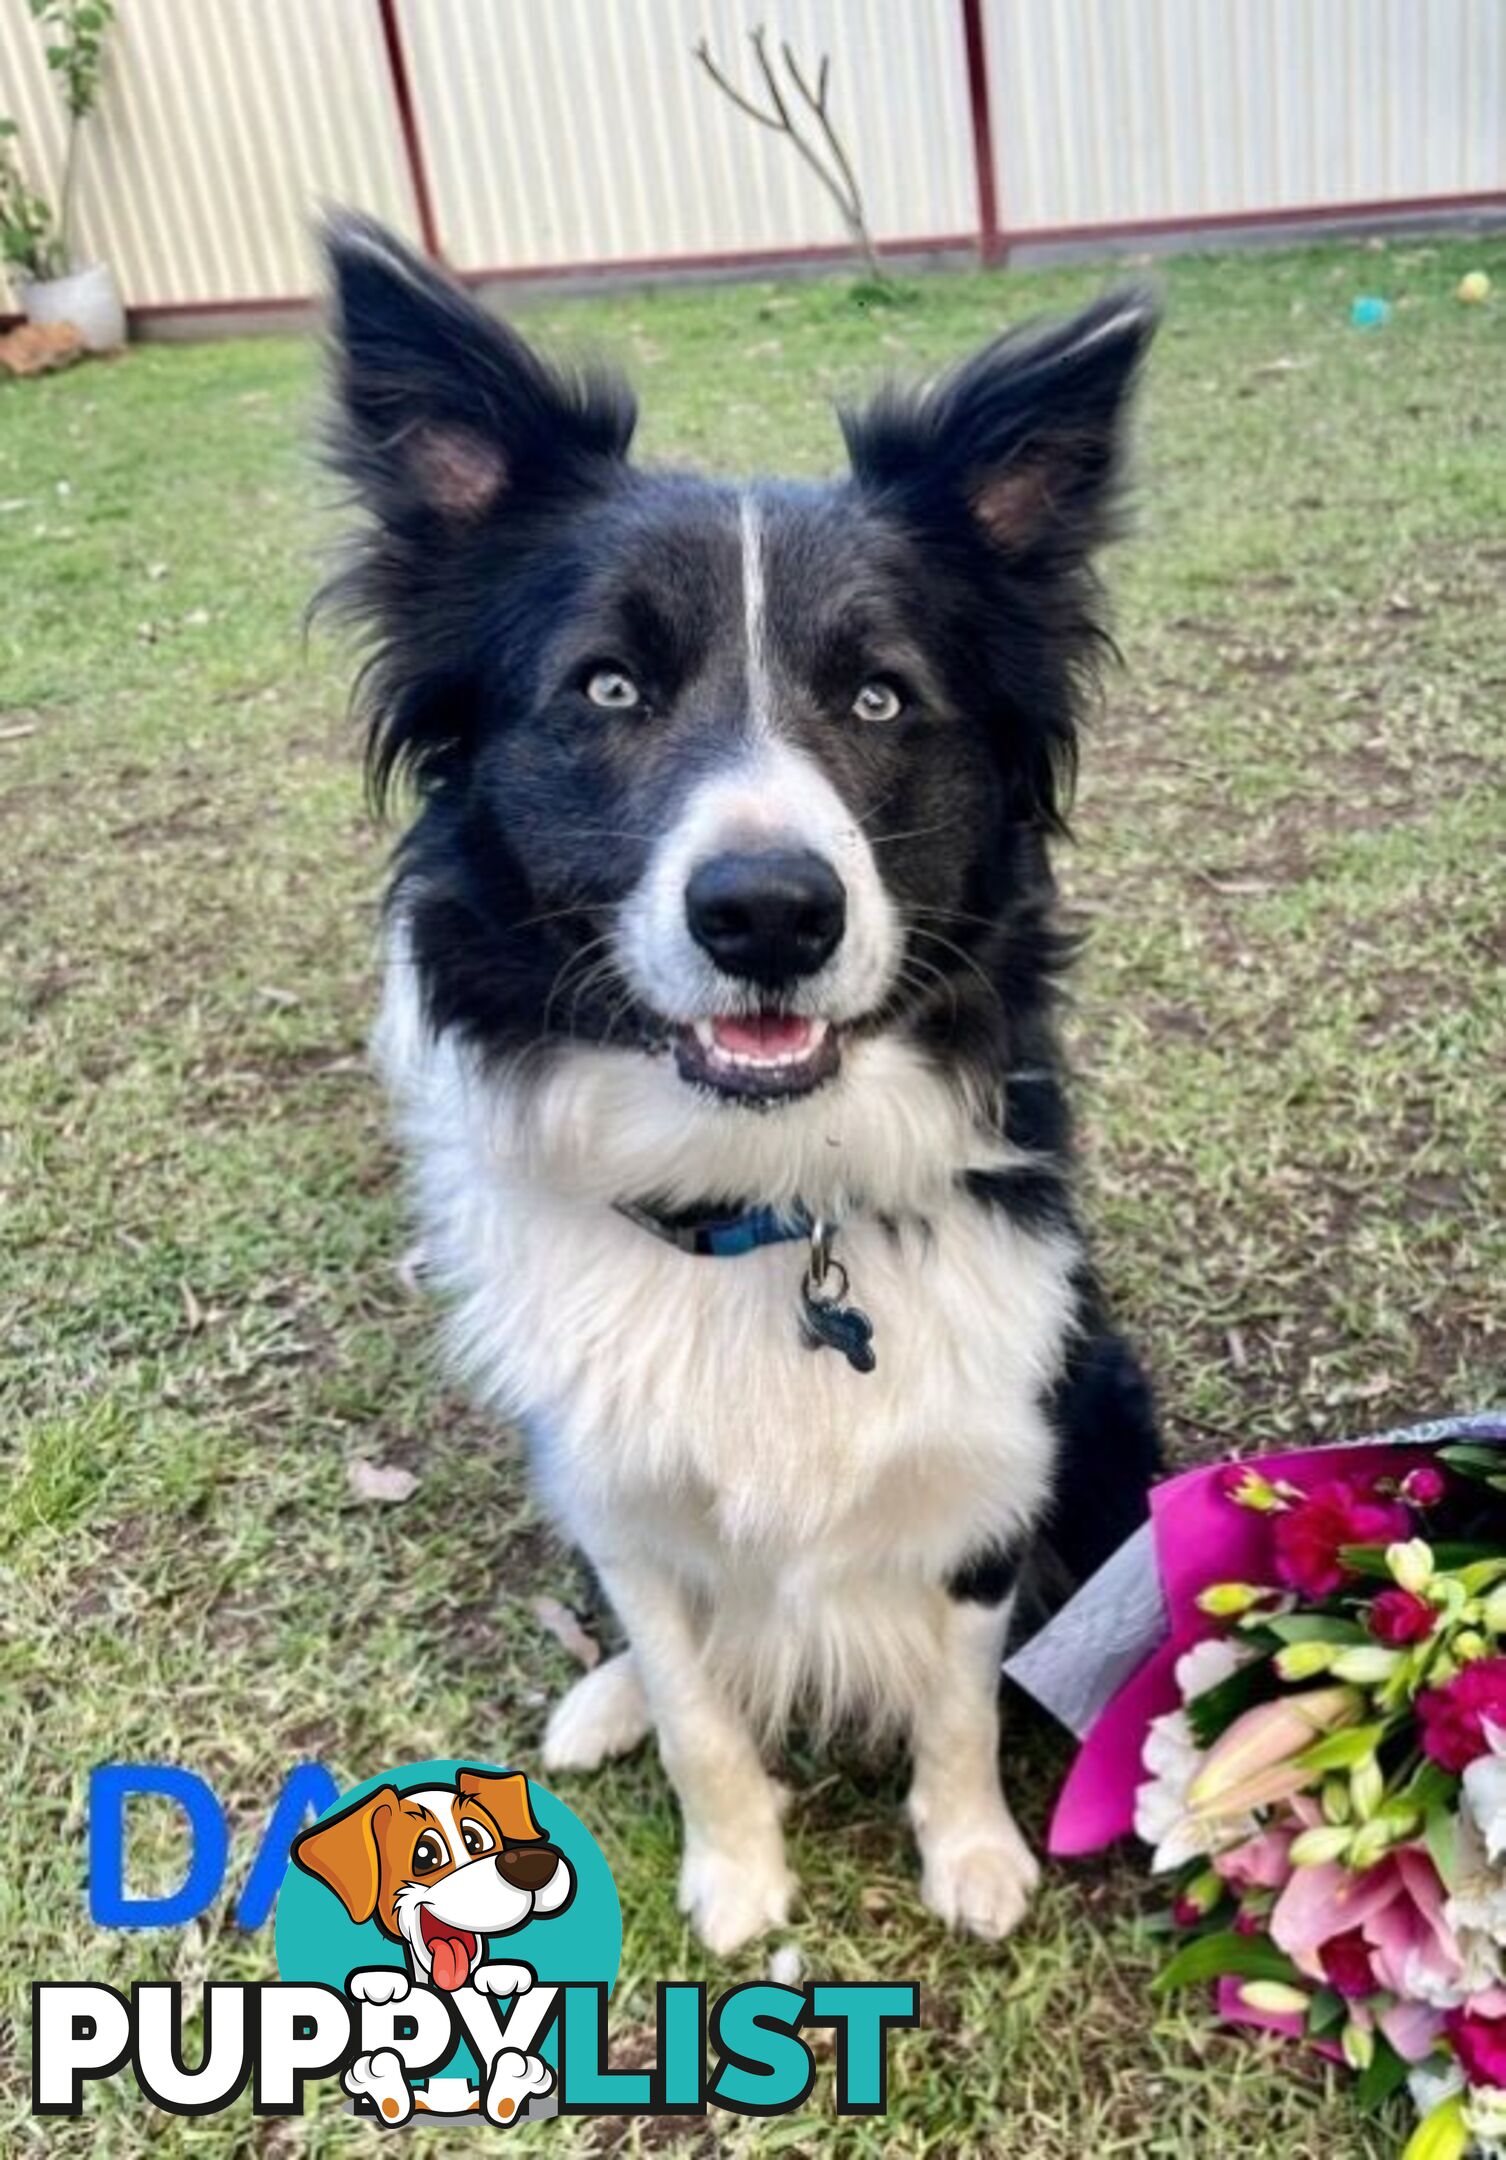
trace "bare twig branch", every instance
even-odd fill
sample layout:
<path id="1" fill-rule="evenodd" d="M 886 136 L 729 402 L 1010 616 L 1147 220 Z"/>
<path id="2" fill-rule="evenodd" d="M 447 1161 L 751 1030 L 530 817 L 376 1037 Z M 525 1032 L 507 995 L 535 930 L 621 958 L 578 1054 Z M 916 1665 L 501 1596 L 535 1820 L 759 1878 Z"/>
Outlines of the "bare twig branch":
<path id="1" fill-rule="evenodd" d="M 862 254 L 870 275 L 881 283 L 887 280 L 867 225 L 861 187 L 830 113 L 831 55 L 820 55 L 813 85 L 788 41 L 781 41 L 780 56 L 791 83 L 814 122 L 817 133 L 813 140 L 802 128 L 791 109 L 769 50 L 766 29 L 761 25 L 749 32 L 749 42 L 768 102 L 768 110 L 738 88 L 718 64 L 704 35 L 692 50 L 714 86 L 749 119 L 772 132 L 784 135 L 835 205 L 852 245 Z"/>
<path id="2" fill-rule="evenodd" d="M 778 118 L 764 112 L 744 96 L 719 68 L 710 50 L 707 40 L 703 37 L 694 49 L 694 56 L 701 64 L 712 81 L 735 106 L 757 123 L 776 132 L 785 132 Z"/>
<path id="3" fill-rule="evenodd" d="M 829 110 L 830 55 L 823 54 L 819 63 L 816 88 L 812 90 L 801 71 L 796 57 L 786 41 L 783 51 L 786 66 L 797 88 L 815 117 L 837 171 L 850 208 L 848 214 L 854 234 L 865 254 L 871 274 L 880 279 L 884 275 L 866 225 L 860 186 L 843 144 L 832 121 Z"/>

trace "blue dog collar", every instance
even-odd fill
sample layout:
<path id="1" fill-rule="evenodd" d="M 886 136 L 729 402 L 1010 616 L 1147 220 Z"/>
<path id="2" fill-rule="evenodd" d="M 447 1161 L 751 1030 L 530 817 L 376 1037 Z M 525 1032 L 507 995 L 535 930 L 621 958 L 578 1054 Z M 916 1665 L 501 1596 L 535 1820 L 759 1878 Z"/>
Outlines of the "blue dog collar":
<path id="1" fill-rule="evenodd" d="M 617 1211 L 627 1219 L 688 1254 L 713 1257 L 737 1257 L 768 1245 L 810 1240 L 815 1227 L 814 1220 L 803 1208 L 783 1210 L 768 1206 L 754 1207 L 723 1215 L 703 1215 L 692 1211 L 662 1212 L 642 1203 L 616 1202 Z"/>
<path id="2" fill-rule="evenodd" d="M 810 1349 L 837 1349 L 856 1373 L 872 1372 L 876 1362 L 871 1321 L 861 1308 L 846 1301 L 849 1285 L 847 1270 L 832 1252 L 837 1226 L 826 1218 L 813 1217 L 799 1206 L 785 1210 L 767 1206 L 744 1209 L 727 1215 L 707 1216 L 692 1212 L 666 1213 L 644 1204 L 616 1202 L 616 1209 L 623 1217 L 692 1256 L 737 1257 L 766 1246 L 796 1242 L 806 1243 L 809 1257 L 799 1290 L 798 1311 L 801 1336 Z"/>

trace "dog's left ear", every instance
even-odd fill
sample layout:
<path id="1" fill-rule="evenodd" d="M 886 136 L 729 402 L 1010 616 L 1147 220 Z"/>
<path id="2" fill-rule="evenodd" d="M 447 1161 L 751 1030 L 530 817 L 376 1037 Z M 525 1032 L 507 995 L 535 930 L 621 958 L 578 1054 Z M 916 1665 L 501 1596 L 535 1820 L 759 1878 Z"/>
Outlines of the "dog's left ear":
<path id="1" fill-rule="evenodd" d="M 999 557 L 1023 566 L 1032 560 L 1080 561 L 1111 532 L 1115 485 L 1120 469 L 1124 417 L 1136 374 L 1158 322 L 1157 304 L 1144 290 L 1111 292 L 1078 315 L 1056 325 L 1007 333 L 926 390 L 885 392 L 863 413 L 843 412 L 842 425 L 856 479 L 921 527 L 943 528 L 962 514 Z"/>
<path id="2" fill-rule="evenodd" d="M 420 522 L 431 539 L 464 534 L 498 514 L 527 508 L 603 482 L 625 456 L 636 416 L 626 385 L 602 371 L 571 372 L 550 366 L 510 327 L 492 317 L 452 278 L 430 265 L 375 221 L 343 213 L 329 222 L 323 236 L 331 276 L 335 371 L 341 418 L 332 443 L 332 458 L 385 523 L 406 528 Z"/>
<path id="3" fill-rule="evenodd" d="M 512 1842 L 543 1840 L 544 1834 L 532 1815 L 527 1777 L 522 1773 L 497 1774 L 464 1769 L 457 1774 L 456 1785 L 462 1795 L 476 1798 L 486 1808 L 505 1840 Z"/>
<path id="4" fill-rule="evenodd" d="M 384 1787 L 338 1815 L 301 1833 L 291 1842 L 291 1856 L 298 1865 L 334 1890 L 353 1921 L 364 1924 L 375 1912 L 380 1886 L 380 1859 L 376 1833 L 387 1816 L 398 1804 L 398 1796 L 394 1788 Z"/>

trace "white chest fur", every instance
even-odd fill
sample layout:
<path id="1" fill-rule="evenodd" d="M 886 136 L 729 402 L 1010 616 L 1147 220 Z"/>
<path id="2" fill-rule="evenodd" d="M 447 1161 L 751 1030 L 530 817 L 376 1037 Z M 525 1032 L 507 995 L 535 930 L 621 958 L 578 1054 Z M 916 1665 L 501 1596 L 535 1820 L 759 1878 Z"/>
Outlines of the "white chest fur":
<path id="1" fill-rule="evenodd" d="M 751 1631 L 765 1636 L 771 1607 L 812 1638 L 832 1632 L 834 1613 L 882 1635 L 905 1591 L 936 1584 L 968 1554 L 1029 1524 L 1047 1493 L 1053 1447 L 1039 1403 L 1058 1367 L 1070 1322 L 1073 1249 L 1065 1238 L 1027 1234 L 957 1191 L 956 1170 L 1001 1156 L 942 1081 L 885 1045 L 824 1095 L 769 1115 L 695 1101 L 669 1071 L 634 1053 L 580 1052 L 528 1090 L 479 1073 L 453 1045 L 422 1034 L 412 1007 L 411 968 L 394 967 L 378 1042 L 412 1156 L 425 1251 L 449 1303 L 449 1340 L 456 1363 L 491 1405 L 526 1425 L 544 1497 L 569 1534 L 597 1558 L 646 1549 L 692 1590 L 729 1645 Z M 730 1259 L 687 1255 L 612 1211 L 613 1196 L 802 1198 L 844 1216 L 856 1188 L 867 1204 L 843 1222 L 840 1249 L 854 1296 L 874 1321 L 877 1371 L 860 1376 L 835 1352 L 808 1349 L 797 1327 L 803 1247 L 786 1243 Z M 879 1206 L 901 1217 L 896 1230 L 876 1219 Z"/>

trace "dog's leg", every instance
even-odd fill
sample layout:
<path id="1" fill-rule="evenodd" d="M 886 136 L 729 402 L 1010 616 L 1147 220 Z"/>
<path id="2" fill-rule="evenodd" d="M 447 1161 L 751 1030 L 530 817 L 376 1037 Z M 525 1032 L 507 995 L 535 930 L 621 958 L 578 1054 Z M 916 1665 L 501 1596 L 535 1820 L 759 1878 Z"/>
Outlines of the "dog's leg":
<path id="1" fill-rule="evenodd" d="M 678 1900 L 707 1948 L 725 1956 L 752 1937 L 785 1921 L 795 1885 L 785 1862 L 780 1819 L 783 1795 L 765 1770 L 750 1731 L 705 1668 L 686 1602 L 675 1586 L 647 1567 L 614 1564 L 600 1568 L 601 1579 L 629 1636 L 664 1767 L 680 1802 L 685 1834 Z"/>
<path id="2" fill-rule="evenodd" d="M 948 1925 L 994 1941 L 1009 1933 L 1022 1917 L 1040 1872 L 1005 1802 L 1000 1782 L 998 1701 L 1002 1653 L 1009 1621 L 1011 1599 L 995 1604 L 943 1595 L 938 1618 L 939 1662 L 933 1685 L 924 1691 L 913 1719 L 914 1773 L 908 1807 L 922 1857 L 922 1901 Z"/>
<path id="3" fill-rule="evenodd" d="M 648 1736 L 651 1720 L 636 1660 L 630 1650 L 609 1658 L 577 1680 L 556 1706 L 549 1719 L 543 1745 L 543 1764 L 549 1771 L 587 1771 L 596 1769 L 604 1761 L 633 1750 Z"/>

